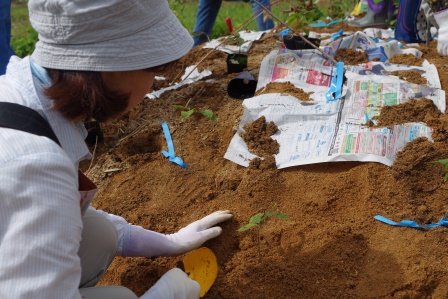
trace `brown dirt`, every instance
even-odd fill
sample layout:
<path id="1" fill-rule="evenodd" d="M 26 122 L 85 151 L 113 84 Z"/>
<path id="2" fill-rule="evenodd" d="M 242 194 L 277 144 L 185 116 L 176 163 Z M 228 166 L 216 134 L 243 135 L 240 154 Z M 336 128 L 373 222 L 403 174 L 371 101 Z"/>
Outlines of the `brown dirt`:
<path id="1" fill-rule="evenodd" d="M 395 71 L 391 72 L 391 75 L 396 76 L 398 76 L 400 80 L 401 79 L 411 83 L 422 85 L 427 85 L 427 81 L 421 74 L 421 73 L 415 70 L 410 70 L 408 71 Z"/>
<path id="2" fill-rule="evenodd" d="M 93 206 L 124 217 L 135 224 L 164 233 L 171 233 L 216 210 L 231 210 L 235 218 L 222 225 L 223 235 L 205 243 L 218 256 L 219 272 L 216 282 L 204 298 L 448 298 L 448 229 L 443 227 L 426 230 L 393 227 L 374 220 L 375 215 L 380 214 L 393 220 L 410 219 L 421 224 L 435 222 L 445 216 L 448 184 L 443 181 L 443 166 L 428 162 L 448 158 L 448 118 L 434 111 L 434 107 L 423 100 L 411 102 L 394 108 L 399 115 L 396 121 L 425 121 L 434 128 L 434 143 L 419 138 L 405 147 L 392 167 L 376 163 L 344 162 L 315 164 L 278 170 L 268 163 L 265 168 L 259 160 L 246 169 L 222 158 L 238 126 L 242 111 L 241 101 L 227 96 L 227 84 L 234 76 L 226 74 L 225 54 L 213 50 L 203 65 L 212 68 L 214 82 L 201 81 L 164 94 L 160 99 L 146 100 L 120 120 L 102 126 L 106 140 L 96 147 L 93 161 L 81 166 L 100 188 Z M 161 275 L 181 261 L 181 256 L 174 258 L 117 258 L 101 280 L 101 285 L 124 285 L 140 295 L 153 285 Z M 275 210 L 287 214 L 289 219 L 270 219 L 262 228 L 260 246 L 263 262 L 259 264 L 256 229 L 237 232 L 256 212 Z M 257 77 L 262 58 L 278 46 L 272 33 L 254 44 L 249 54 L 249 71 Z M 170 162 L 159 152 L 167 149 L 161 127 L 163 120 L 170 126 L 176 152 L 189 166 L 186 170 Z M 424 58 L 437 65 L 443 89 L 448 89 L 448 57 L 439 57 L 435 40 L 424 52 Z M 166 75 L 167 80 L 156 84 L 156 90 L 180 74 L 185 67 L 201 60 L 210 50 L 195 49 Z M 173 104 L 185 105 L 189 101 L 190 106 L 215 111 L 218 121 L 210 121 L 200 115 L 183 120 Z"/>
<path id="3" fill-rule="evenodd" d="M 305 92 L 303 89 L 295 87 L 292 83 L 288 82 L 283 82 L 281 83 L 277 82 L 273 82 L 266 85 L 266 86 L 255 93 L 256 97 L 258 95 L 269 93 L 279 93 L 283 95 L 290 95 L 295 97 L 301 101 L 313 101 L 310 97 L 313 92 Z"/>
<path id="4" fill-rule="evenodd" d="M 429 118 L 439 118 L 441 113 L 439 109 L 435 105 L 432 101 L 424 98 L 417 100 L 412 99 L 404 103 L 398 105 L 390 106 L 386 106 L 382 107 L 380 115 L 372 118 L 378 120 L 377 127 L 389 127 L 407 122 L 427 122 L 426 119 Z"/>
<path id="5" fill-rule="evenodd" d="M 400 64 L 418 66 L 422 66 L 423 61 L 424 63 L 424 58 L 420 58 L 415 56 L 411 54 L 399 54 L 394 56 L 387 61 L 389 63 L 396 64 Z"/>
<path id="6" fill-rule="evenodd" d="M 340 61 L 344 62 L 345 65 L 355 65 L 363 63 L 369 62 L 369 60 L 366 52 L 357 51 L 352 49 L 345 48 L 341 48 L 337 50 L 336 49 L 335 57 L 334 57 L 336 61 Z"/>
<path id="7" fill-rule="evenodd" d="M 271 136 L 278 132 L 278 129 L 274 122 L 267 123 L 265 118 L 266 117 L 262 116 L 254 121 L 243 126 L 244 131 L 241 135 L 241 137 L 247 145 L 249 151 L 254 154 L 260 157 L 266 157 L 269 155 L 274 155 L 279 153 L 279 145 L 277 141 L 271 138 Z"/>

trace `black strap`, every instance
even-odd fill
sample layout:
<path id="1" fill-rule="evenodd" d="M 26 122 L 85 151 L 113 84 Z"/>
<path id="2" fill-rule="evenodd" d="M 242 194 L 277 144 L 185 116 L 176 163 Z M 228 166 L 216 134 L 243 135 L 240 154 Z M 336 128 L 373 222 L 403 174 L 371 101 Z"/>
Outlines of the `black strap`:
<path id="1" fill-rule="evenodd" d="M 60 145 L 59 141 L 51 127 L 47 121 L 36 111 L 28 107 L 21 105 L 13 103 L 4 102 L 0 102 L 0 127 L 15 129 L 33 134 L 40 136 L 44 136 L 49 138 L 55 142 Z"/>

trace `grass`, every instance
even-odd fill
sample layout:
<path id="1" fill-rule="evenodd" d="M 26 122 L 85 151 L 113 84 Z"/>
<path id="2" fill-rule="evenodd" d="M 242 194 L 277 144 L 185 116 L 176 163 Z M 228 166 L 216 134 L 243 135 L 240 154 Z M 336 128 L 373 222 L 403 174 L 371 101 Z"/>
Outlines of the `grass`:
<path id="1" fill-rule="evenodd" d="M 12 2 L 11 15 L 12 23 L 11 42 L 11 46 L 19 57 L 23 57 L 29 54 L 34 50 L 34 46 L 37 39 L 37 34 L 31 26 L 28 17 L 27 0 L 16 0 Z M 230 17 L 232 21 L 233 29 L 237 28 L 247 20 L 253 16 L 252 8 L 250 3 L 236 1 L 232 2 L 223 1 L 210 39 L 218 37 L 229 33 L 225 21 L 226 17 Z M 170 6 L 184 26 L 188 31 L 193 32 L 197 9 L 198 4 L 198 0 L 169 0 Z M 357 2 L 357 0 L 334 0 L 330 2 L 329 0 L 321 0 L 319 6 L 326 16 L 331 16 L 337 10 L 344 12 L 349 12 Z M 288 18 L 288 14 L 281 11 L 297 5 L 298 1 L 309 1 L 307 0 L 271 0 L 272 8 L 273 13 L 279 18 L 284 21 Z M 258 30 L 254 20 L 243 29 Z"/>
<path id="2" fill-rule="evenodd" d="M 34 49 L 35 44 L 37 40 L 37 33 L 31 26 L 28 15 L 27 1 L 21 0 L 17 0 L 12 2 L 11 11 L 11 46 L 15 52 L 18 57 L 23 57 L 31 53 Z"/>
<path id="3" fill-rule="evenodd" d="M 231 17 L 233 28 L 237 28 L 247 20 L 253 16 L 252 8 L 250 3 L 242 2 L 229 2 L 223 1 L 213 29 L 211 39 L 215 38 L 228 33 L 227 25 L 225 21 L 226 17 Z M 198 5 L 198 1 L 184 1 L 183 7 L 176 4 L 177 0 L 171 0 L 171 6 L 185 28 L 191 32 L 193 32 L 197 9 Z M 286 20 L 287 14 L 281 11 L 290 7 L 295 1 L 281 1 L 283 2 L 272 1 L 272 3 L 277 2 L 276 4 L 273 4 L 272 9 L 273 13 L 282 20 Z M 243 29 L 258 30 L 254 20 Z"/>

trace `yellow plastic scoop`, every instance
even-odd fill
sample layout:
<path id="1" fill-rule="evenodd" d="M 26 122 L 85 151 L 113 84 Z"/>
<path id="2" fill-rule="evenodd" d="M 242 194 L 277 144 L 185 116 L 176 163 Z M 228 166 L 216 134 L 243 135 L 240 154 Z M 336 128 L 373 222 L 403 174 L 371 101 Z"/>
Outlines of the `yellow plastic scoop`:
<path id="1" fill-rule="evenodd" d="M 217 276 L 218 270 L 217 260 L 215 255 L 210 249 L 205 247 L 201 247 L 201 248 L 194 250 L 187 254 L 183 260 L 183 264 L 184 270 L 188 275 L 192 279 L 196 281 L 200 284 L 201 291 L 200 292 L 200 297 L 204 296 L 213 284 Z"/>

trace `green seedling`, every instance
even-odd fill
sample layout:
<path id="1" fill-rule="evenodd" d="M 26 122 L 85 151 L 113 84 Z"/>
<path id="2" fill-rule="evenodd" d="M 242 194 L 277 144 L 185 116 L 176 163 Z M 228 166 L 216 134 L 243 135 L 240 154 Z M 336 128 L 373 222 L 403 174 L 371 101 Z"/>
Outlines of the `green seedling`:
<path id="1" fill-rule="evenodd" d="M 441 160 L 429 162 L 435 164 L 440 164 L 444 165 L 444 167 L 445 172 L 444 179 L 445 183 L 448 179 L 448 159 L 443 159 Z"/>
<path id="2" fill-rule="evenodd" d="M 260 245 L 260 234 L 261 226 L 264 225 L 269 218 L 274 217 L 281 219 L 288 219 L 288 215 L 283 213 L 275 212 L 271 212 L 263 211 L 265 212 L 258 213 L 254 215 L 250 218 L 249 223 L 248 223 L 237 230 L 238 232 L 242 232 L 247 230 L 253 227 L 257 227 L 258 229 L 258 248 L 259 262 L 262 263 L 262 259 Z"/>
<path id="3" fill-rule="evenodd" d="M 236 45 L 240 47 L 244 44 L 244 39 L 241 38 L 239 32 L 232 32 L 232 33 L 229 37 L 229 38 L 226 42 L 227 44 L 232 45 Z"/>
<path id="4" fill-rule="evenodd" d="M 212 110 L 208 109 L 204 109 L 190 108 L 185 106 L 179 105 L 173 105 L 174 108 L 181 110 L 181 115 L 182 119 L 186 119 L 190 117 L 193 113 L 197 113 L 201 114 L 207 118 L 209 120 L 216 121 L 217 119 L 217 117 Z"/>
<path id="5" fill-rule="evenodd" d="M 245 56 L 240 56 L 237 54 L 232 54 L 234 55 L 230 55 L 229 59 L 231 60 L 232 64 L 246 65 L 247 67 L 247 57 Z"/>

